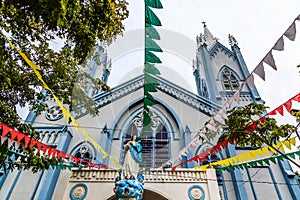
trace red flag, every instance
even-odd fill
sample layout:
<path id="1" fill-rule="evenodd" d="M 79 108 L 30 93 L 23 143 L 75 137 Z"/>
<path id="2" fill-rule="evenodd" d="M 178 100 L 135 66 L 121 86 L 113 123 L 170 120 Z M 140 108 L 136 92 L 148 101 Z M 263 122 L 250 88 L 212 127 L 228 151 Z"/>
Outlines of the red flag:
<path id="1" fill-rule="evenodd" d="M 25 135 L 21 133 L 20 132 L 17 136 L 17 142 L 20 143 L 22 139 L 26 138 L 25 137 Z"/>
<path id="2" fill-rule="evenodd" d="M 272 111 L 267 114 L 268 115 L 276 115 L 277 114 L 276 109 Z"/>
<path id="3" fill-rule="evenodd" d="M 283 116 L 284 115 L 283 110 L 283 105 L 280 106 L 276 109 L 279 113 L 280 114 Z"/>
<path id="4" fill-rule="evenodd" d="M 11 141 L 16 140 L 14 139 L 18 136 L 16 135 L 19 135 L 19 132 L 13 129 L 11 131 L 11 140 L 10 138 Z"/>
<path id="5" fill-rule="evenodd" d="M 290 100 L 285 103 L 284 104 L 285 107 L 288 112 L 292 111 L 291 110 L 292 105 L 292 101 Z"/>
<path id="6" fill-rule="evenodd" d="M 27 147 L 31 139 L 31 138 L 25 135 L 24 137 L 25 139 L 25 144 L 24 142 L 25 149 Z"/>
<path id="7" fill-rule="evenodd" d="M 33 139 L 31 139 L 30 144 L 30 148 L 34 148 L 33 147 L 36 143 L 37 145 L 37 141 Z"/>
<path id="8" fill-rule="evenodd" d="M 2 137 L 5 137 L 12 129 L 9 127 L 3 124 L 2 129 Z"/>
<path id="9" fill-rule="evenodd" d="M 265 117 L 263 117 L 259 119 L 263 124 L 265 121 Z"/>

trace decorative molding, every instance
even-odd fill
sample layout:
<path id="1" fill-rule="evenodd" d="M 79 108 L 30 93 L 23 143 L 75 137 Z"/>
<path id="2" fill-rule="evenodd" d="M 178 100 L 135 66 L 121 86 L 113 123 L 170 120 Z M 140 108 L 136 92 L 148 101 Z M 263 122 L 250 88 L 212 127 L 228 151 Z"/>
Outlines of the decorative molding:
<path id="1" fill-rule="evenodd" d="M 203 188 L 199 185 L 195 185 L 191 186 L 188 190 L 188 195 L 190 199 L 191 200 L 204 200 L 205 198 L 205 192 Z"/>
<path id="2" fill-rule="evenodd" d="M 221 108 L 216 104 L 202 97 L 196 95 L 187 90 L 184 89 L 160 77 L 155 76 L 159 83 L 158 89 L 168 94 L 174 98 L 186 104 L 211 116 L 215 113 Z M 96 95 L 93 99 L 97 104 L 99 109 L 100 108 L 129 94 L 143 87 L 144 81 L 143 74 L 137 77 L 112 89 L 110 93 L 106 92 Z M 76 116 L 77 119 L 87 114 L 83 107 L 80 115 Z"/>
<path id="3" fill-rule="evenodd" d="M 50 146 L 56 146 L 58 144 L 61 134 L 65 132 L 66 131 L 65 127 L 61 126 L 62 127 L 34 127 L 36 131 L 40 134 L 40 138 L 39 141 Z"/>
<path id="4" fill-rule="evenodd" d="M 224 52 L 225 54 L 226 56 L 227 54 L 229 58 L 230 56 L 233 60 L 234 62 L 237 59 L 234 53 L 227 48 L 219 42 L 218 43 L 217 41 L 211 49 L 210 47 L 209 54 L 211 57 L 215 57 L 215 54 L 216 56 L 218 52 Z"/>
<path id="5" fill-rule="evenodd" d="M 174 172 L 170 169 L 163 169 L 165 170 L 157 169 L 151 169 L 145 170 L 143 172 L 145 183 L 183 183 L 207 183 L 207 176 L 206 172 L 198 170 L 190 169 L 176 169 Z M 119 174 L 118 170 L 108 169 L 72 169 L 72 174 L 70 178 L 69 182 L 109 182 L 114 183 L 116 178 Z"/>
<path id="6" fill-rule="evenodd" d="M 85 199 L 85 198 L 87 194 L 88 190 L 87 186 L 83 183 L 79 183 L 79 184 L 74 185 L 70 191 L 70 196 L 71 200 L 81 200 Z"/>

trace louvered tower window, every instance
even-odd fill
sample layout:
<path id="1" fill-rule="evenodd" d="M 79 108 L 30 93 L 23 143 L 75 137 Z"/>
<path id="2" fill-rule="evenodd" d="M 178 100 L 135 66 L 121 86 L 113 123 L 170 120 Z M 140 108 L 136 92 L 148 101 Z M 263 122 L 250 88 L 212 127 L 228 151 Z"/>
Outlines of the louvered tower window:
<path id="1" fill-rule="evenodd" d="M 221 74 L 223 86 L 225 90 L 230 91 L 234 91 L 238 89 L 239 87 L 239 83 L 238 79 L 236 75 L 233 71 L 226 67 L 225 67 L 222 72 L 222 76 Z"/>

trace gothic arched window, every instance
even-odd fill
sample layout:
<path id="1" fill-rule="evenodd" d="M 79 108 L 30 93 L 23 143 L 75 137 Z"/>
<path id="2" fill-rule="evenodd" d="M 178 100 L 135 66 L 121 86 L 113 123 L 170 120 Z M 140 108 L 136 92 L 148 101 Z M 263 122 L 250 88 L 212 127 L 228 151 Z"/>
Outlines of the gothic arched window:
<path id="1" fill-rule="evenodd" d="M 228 90 L 230 91 L 234 91 L 238 89 L 239 87 L 239 81 L 237 75 L 230 69 L 226 67 L 225 66 L 221 72 L 221 80 L 223 84 L 224 89 L 228 91 Z"/>
<path id="2" fill-rule="evenodd" d="M 89 144 L 87 143 L 83 143 L 83 144 L 79 146 L 74 150 L 72 154 L 76 157 L 79 158 L 80 158 L 80 160 L 78 164 L 79 165 L 85 165 L 83 166 L 87 165 L 88 162 L 93 162 L 93 152 Z"/>
<path id="3" fill-rule="evenodd" d="M 169 160 L 169 139 L 167 129 L 160 119 L 157 117 L 152 118 L 153 124 L 149 127 L 143 127 L 141 116 L 137 116 L 131 123 L 128 127 L 126 131 L 123 136 L 123 146 L 129 141 L 133 135 L 137 135 L 143 147 L 142 152 L 142 160 L 141 167 L 152 168 L 161 167 L 163 163 Z M 125 153 L 123 148 L 122 159 L 123 160 Z"/>

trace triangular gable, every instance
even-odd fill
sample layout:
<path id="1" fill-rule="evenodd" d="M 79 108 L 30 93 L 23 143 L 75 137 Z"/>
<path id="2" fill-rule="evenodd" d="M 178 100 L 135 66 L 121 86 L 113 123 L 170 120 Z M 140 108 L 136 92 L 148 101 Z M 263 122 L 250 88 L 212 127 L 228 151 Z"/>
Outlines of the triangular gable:
<path id="1" fill-rule="evenodd" d="M 224 52 L 226 56 L 227 54 L 228 56 L 233 58 L 235 61 L 236 57 L 235 54 L 226 47 L 220 43 L 218 42 L 216 42 L 212 48 L 210 48 L 209 52 L 210 56 L 215 56 L 220 50 Z"/>
<path id="2" fill-rule="evenodd" d="M 157 89 L 182 102 L 210 116 L 217 112 L 221 108 L 216 104 L 185 89 L 168 81 L 161 77 L 157 76 L 156 78 L 160 84 Z M 137 77 L 111 89 L 111 93 L 107 92 L 101 93 L 97 95 L 92 99 L 98 104 L 98 108 L 100 108 L 131 93 L 140 89 L 142 89 L 143 85 L 143 74 Z"/>

